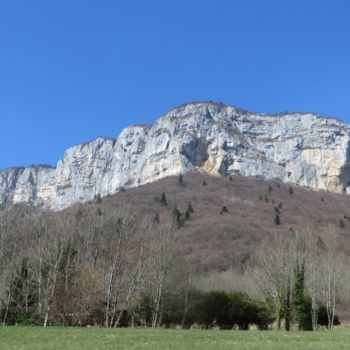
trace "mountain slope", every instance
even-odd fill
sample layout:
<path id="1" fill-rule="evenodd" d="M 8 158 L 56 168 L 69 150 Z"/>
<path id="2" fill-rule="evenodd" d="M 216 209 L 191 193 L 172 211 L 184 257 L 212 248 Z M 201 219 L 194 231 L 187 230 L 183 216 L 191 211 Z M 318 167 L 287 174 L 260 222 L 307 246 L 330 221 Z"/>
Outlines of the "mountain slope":
<path id="1" fill-rule="evenodd" d="M 88 143 L 78 145 L 68 149 L 55 168 L 42 167 L 14 168 L 0 172 L 0 202 L 5 203 L 31 203 L 53 209 L 62 209 L 76 202 L 83 202 L 91 200 L 97 196 L 105 196 L 116 193 L 123 188 L 134 187 L 170 176 L 197 170 L 208 174 L 227 176 L 234 174 L 241 174 L 245 176 L 260 176 L 266 179 L 277 179 L 317 189 L 322 189 L 334 192 L 350 192 L 349 149 L 349 126 L 332 118 L 322 118 L 312 114 L 289 114 L 269 115 L 246 112 L 230 106 L 208 102 L 186 104 L 174 109 L 160 118 L 151 126 L 131 126 L 123 130 L 116 140 L 100 138 Z"/>
<path id="2" fill-rule="evenodd" d="M 184 216 L 190 202 L 194 212 L 179 231 L 177 244 L 178 256 L 185 260 L 189 260 L 202 273 L 213 271 L 226 271 L 232 268 L 238 268 L 244 264 L 250 255 L 254 255 L 257 246 L 261 239 L 274 232 L 285 236 L 290 230 L 301 233 L 309 231 L 316 235 L 324 223 L 331 223 L 335 225 L 339 239 L 339 248 L 350 256 L 350 196 L 322 191 L 314 191 L 301 187 L 285 184 L 280 181 L 269 181 L 237 175 L 226 177 L 211 176 L 197 172 L 184 175 L 180 183 L 178 176 L 171 176 L 140 187 L 126 190 L 105 198 L 97 205 L 104 211 L 103 207 L 114 206 L 122 204 L 131 208 L 140 219 L 148 215 L 155 217 L 163 211 L 171 211 L 176 207 Z M 275 208 L 279 209 L 280 225 L 276 225 L 275 218 L 277 213 Z M 166 197 L 167 206 L 161 204 L 162 192 Z M 69 210 L 77 210 L 76 206 L 72 206 Z M 227 212 L 222 212 L 225 205 Z M 90 204 L 84 204 L 82 208 L 86 207 Z"/>

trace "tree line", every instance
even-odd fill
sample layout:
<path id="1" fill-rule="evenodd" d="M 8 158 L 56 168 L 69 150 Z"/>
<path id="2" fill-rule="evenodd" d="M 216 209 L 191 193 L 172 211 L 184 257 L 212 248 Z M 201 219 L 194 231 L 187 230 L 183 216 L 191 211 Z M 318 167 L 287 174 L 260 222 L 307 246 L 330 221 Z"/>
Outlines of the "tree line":
<path id="1" fill-rule="evenodd" d="M 108 327 L 137 326 L 159 327 L 176 325 L 186 328 L 196 325 L 207 328 L 216 326 L 222 329 L 248 329 L 252 324 L 261 329 L 269 329 L 273 323 L 279 330 L 284 326 L 287 331 L 295 324 L 300 329 L 317 329 L 320 324 L 332 329 L 338 321 L 335 312 L 343 263 L 337 249 L 334 230 L 329 226 L 323 228 L 322 232 L 299 235 L 292 233 L 283 236 L 267 235 L 246 267 L 244 273 L 250 277 L 255 287 L 255 295 L 249 291 L 202 291 L 197 288 L 194 277 L 196 273 L 195 262 L 181 256 L 177 248 L 177 240 L 182 227 L 174 210 L 163 207 L 156 220 L 152 216 L 140 218 L 131 209 L 124 206 L 103 206 L 99 203 L 73 207 L 69 210 L 57 213 L 18 208 L 0 211 L 0 319 L 3 324 L 69 325 L 76 326 L 96 325 Z"/>

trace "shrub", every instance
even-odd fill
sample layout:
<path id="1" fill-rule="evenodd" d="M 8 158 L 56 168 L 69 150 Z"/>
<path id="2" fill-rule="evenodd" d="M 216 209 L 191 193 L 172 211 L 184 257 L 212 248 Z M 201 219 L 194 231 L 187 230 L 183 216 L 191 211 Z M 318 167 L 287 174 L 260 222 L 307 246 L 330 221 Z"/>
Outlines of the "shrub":
<path id="1" fill-rule="evenodd" d="M 327 310 L 326 306 L 322 305 L 321 305 L 318 311 L 318 322 L 317 322 L 319 326 L 326 326 L 328 329 L 328 319 Z M 336 314 L 334 317 L 334 321 L 333 325 L 335 326 L 340 324 L 339 318 Z"/>
<path id="2" fill-rule="evenodd" d="M 237 293 L 230 293 L 222 291 L 212 291 L 208 293 L 203 293 L 197 306 L 198 310 L 197 314 L 198 316 L 197 323 L 201 324 L 208 328 L 216 325 L 222 329 L 231 329 L 236 326 L 242 330 L 247 330 L 249 326 L 254 324 L 258 326 L 259 329 L 267 329 L 274 319 L 268 309 L 263 303 L 254 301 L 245 293 L 235 292 Z"/>

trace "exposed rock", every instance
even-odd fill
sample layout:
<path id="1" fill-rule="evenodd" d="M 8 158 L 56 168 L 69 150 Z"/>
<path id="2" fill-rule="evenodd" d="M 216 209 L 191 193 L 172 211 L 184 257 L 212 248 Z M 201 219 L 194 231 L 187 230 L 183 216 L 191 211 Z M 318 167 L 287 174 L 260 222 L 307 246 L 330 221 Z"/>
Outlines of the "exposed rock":
<path id="1" fill-rule="evenodd" d="M 267 179 L 277 179 L 316 189 L 350 193 L 349 126 L 335 119 L 320 117 L 314 114 L 288 113 L 276 115 L 259 114 L 242 111 L 231 106 L 208 102 L 187 104 L 170 111 L 155 122 L 153 126 L 132 126 L 124 129 L 116 140 L 101 138 L 68 149 L 55 168 L 44 166 L 36 166 L 25 168 L 12 168 L 0 172 L 0 199 L 2 203 L 8 202 L 13 203 L 26 202 L 58 210 L 66 207 L 75 202 L 82 202 L 117 192 L 122 188 L 138 186 L 168 176 L 197 170 L 211 174 L 225 176 L 236 173 L 248 176 L 261 176 Z"/>

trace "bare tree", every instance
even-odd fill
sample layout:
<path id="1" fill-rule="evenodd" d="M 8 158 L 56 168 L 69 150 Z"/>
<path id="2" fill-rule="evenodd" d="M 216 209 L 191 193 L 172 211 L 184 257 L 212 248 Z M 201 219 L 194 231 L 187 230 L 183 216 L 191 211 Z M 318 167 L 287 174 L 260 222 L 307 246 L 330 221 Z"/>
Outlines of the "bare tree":
<path id="1" fill-rule="evenodd" d="M 152 318 L 151 324 L 153 328 L 157 327 L 161 322 L 161 308 L 164 294 L 169 282 L 169 277 L 172 260 L 175 249 L 177 230 L 171 217 L 164 212 L 159 216 L 159 223 L 155 223 L 150 237 L 147 267 L 147 291 L 151 298 Z"/>
<path id="2" fill-rule="evenodd" d="M 43 313 L 44 318 L 43 325 L 45 328 L 48 324 L 50 313 L 54 299 L 55 290 L 58 277 L 62 262 L 70 239 L 71 230 L 71 225 L 69 221 L 52 218 L 51 216 L 47 215 L 46 217 L 40 216 L 36 222 L 35 231 L 36 249 L 36 253 L 33 257 L 35 258 L 35 270 L 38 283 L 39 305 L 39 312 Z"/>
<path id="3" fill-rule="evenodd" d="M 322 300 L 326 306 L 328 319 L 328 327 L 331 331 L 333 328 L 337 293 L 338 291 L 340 266 L 341 264 L 339 251 L 337 248 L 336 239 L 337 237 L 335 227 L 331 225 L 325 225 L 320 232 L 320 240 L 315 248 L 319 254 L 319 259 L 318 263 L 320 268 L 320 288 Z"/>
<path id="4" fill-rule="evenodd" d="M 312 327 L 315 331 L 318 327 L 318 317 L 319 309 L 321 301 L 322 281 L 321 261 L 320 242 L 320 238 L 315 234 L 313 230 L 307 230 L 305 237 L 305 262 L 306 266 L 305 275 L 305 280 L 306 288 L 310 296 L 311 300 L 311 313 Z"/>
<path id="5" fill-rule="evenodd" d="M 290 235 L 282 235 L 274 234 L 266 237 L 261 243 L 257 251 L 256 257 L 252 271 L 254 280 L 258 289 L 262 295 L 273 301 L 278 331 L 281 327 L 281 321 L 286 304 L 290 303 L 290 296 L 291 276 L 293 276 L 293 270 L 294 266 L 296 245 L 295 244 L 295 236 Z"/>
<path id="6" fill-rule="evenodd" d="M 107 227 L 105 227 L 104 232 L 105 236 L 103 242 L 103 247 L 101 252 L 105 259 L 101 267 L 105 278 L 105 305 L 105 326 L 109 327 L 114 325 L 115 317 L 118 312 L 118 307 L 123 280 L 126 271 L 127 263 L 127 257 L 132 247 L 133 237 L 135 230 L 135 219 L 131 212 L 126 208 L 120 207 L 114 212 L 110 213 L 108 218 L 105 217 Z"/>
<path id="7" fill-rule="evenodd" d="M 0 216 L 0 314 L 3 308 L 4 309 L 2 322 L 4 326 L 6 325 L 9 308 L 13 295 L 13 282 L 17 271 L 19 258 L 21 254 L 19 253 L 20 231 L 16 223 L 14 214 L 7 211 L 3 211 Z"/>

